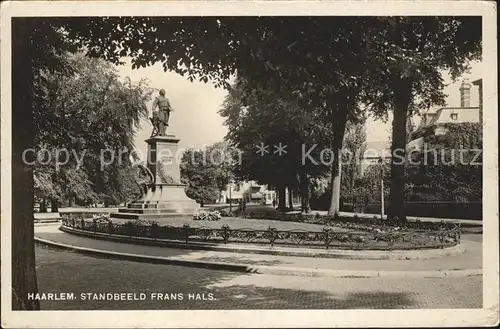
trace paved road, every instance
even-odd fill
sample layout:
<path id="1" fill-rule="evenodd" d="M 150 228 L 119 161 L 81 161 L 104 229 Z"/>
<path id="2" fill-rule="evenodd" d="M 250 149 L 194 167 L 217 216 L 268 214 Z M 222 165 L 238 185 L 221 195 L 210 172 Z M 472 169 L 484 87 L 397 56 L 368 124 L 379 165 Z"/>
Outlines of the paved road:
<path id="1" fill-rule="evenodd" d="M 70 301 L 42 301 L 41 305 L 44 310 L 88 310 L 92 309 L 109 310 L 153 309 L 341 309 L 374 308 L 482 308 L 482 276 L 475 276 L 451 278 L 344 278 L 338 279 L 326 278 L 283 277 L 270 275 L 242 274 L 220 271 L 164 265 L 149 264 L 97 258 L 67 251 L 63 251 L 36 246 L 37 272 L 40 292 L 74 293 L 75 299 Z M 146 294 L 146 300 L 134 301 L 92 301 L 80 299 L 80 293 L 110 293 L 126 292 Z M 152 293 L 167 293 L 176 294 L 178 300 L 154 300 L 150 298 Z M 189 300 L 189 293 L 194 298 L 198 297 L 212 300 Z M 181 293 L 184 299 L 179 300 Z"/>

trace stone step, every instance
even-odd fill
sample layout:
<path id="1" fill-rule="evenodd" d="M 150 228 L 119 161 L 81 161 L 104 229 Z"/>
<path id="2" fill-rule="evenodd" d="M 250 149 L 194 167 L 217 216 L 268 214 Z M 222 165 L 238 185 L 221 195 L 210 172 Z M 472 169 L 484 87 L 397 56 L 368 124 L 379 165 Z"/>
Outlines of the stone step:
<path id="1" fill-rule="evenodd" d="M 158 208 L 121 208 L 117 211 L 120 213 L 128 213 L 141 214 L 145 214 L 170 213 L 177 213 L 176 209 Z"/>
<path id="2" fill-rule="evenodd" d="M 194 201 L 189 199 L 188 200 L 176 201 L 172 201 L 150 202 L 132 202 L 128 204 L 126 209 L 168 209 L 191 208 L 196 209 L 200 206 Z"/>

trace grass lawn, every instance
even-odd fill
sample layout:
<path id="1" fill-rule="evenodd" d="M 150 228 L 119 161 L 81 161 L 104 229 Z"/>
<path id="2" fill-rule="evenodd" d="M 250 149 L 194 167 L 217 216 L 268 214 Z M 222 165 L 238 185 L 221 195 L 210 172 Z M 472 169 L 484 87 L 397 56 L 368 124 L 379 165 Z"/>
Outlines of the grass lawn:
<path id="1" fill-rule="evenodd" d="M 173 219 L 165 218 L 157 221 L 159 225 L 179 226 L 180 227 L 188 223 L 192 227 L 221 228 L 225 223 L 232 229 L 245 229 L 245 228 L 257 230 L 267 230 L 270 226 L 282 231 L 295 230 L 317 231 L 318 232 L 322 231 L 325 225 L 282 221 L 259 219 L 250 219 L 235 217 L 224 217 L 218 221 L 204 221 L 188 219 Z M 352 232 L 351 230 L 335 227 L 330 227 L 333 231 L 342 232 Z M 129 220 L 123 220 L 113 219 L 113 223 L 124 223 Z"/>

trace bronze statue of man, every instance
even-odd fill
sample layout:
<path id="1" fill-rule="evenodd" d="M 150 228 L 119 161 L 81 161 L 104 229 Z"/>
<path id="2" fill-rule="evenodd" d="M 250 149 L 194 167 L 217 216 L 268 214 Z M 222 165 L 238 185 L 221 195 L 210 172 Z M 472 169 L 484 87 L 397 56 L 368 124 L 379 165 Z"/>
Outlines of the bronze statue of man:
<path id="1" fill-rule="evenodd" d="M 161 89 L 159 92 L 159 96 L 156 97 L 153 103 L 152 108 L 153 114 L 152 121 L 154 126 L 153 135 L 156 131 L 158 136 L 166 136 L 166 129 L 168 125 L 170 114 L 173 110 L 168 99 L 165 96 L 165 90 Z M 158 108 L 158 110 L 155 109 Z"/>

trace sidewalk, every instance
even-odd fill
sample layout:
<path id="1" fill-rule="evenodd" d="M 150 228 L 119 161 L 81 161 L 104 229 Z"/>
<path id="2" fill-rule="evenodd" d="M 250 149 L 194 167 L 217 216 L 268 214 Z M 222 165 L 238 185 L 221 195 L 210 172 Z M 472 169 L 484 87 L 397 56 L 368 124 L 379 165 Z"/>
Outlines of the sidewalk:
<path id="1" fill-rule="evenodd" d="M 356 260 L 269 255 L 213 251 L 198 251 L 192 250 L 140 245 L 93 239 L 63 232 L 58 229 L 59 225 L 35 226 L 35 236 L 38 241 L 45 244 L 50 244 L 63 248 L 106 257 L 157 263 L 230 270 L 265 274 L 338 277 L 353 276 L 369 277 L 376 276 L 409 275 L 437 277 L 452 275 L 477 275 L 482 273 L 482 244 L 477 242 L 463 241 L 465 252 L 454 256 L 447 256 L 433 259 L 411 260 Z"/>

